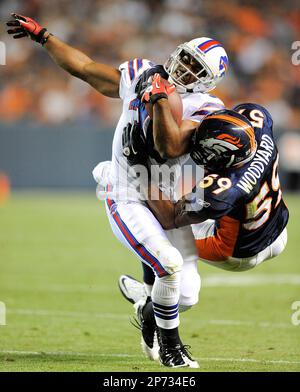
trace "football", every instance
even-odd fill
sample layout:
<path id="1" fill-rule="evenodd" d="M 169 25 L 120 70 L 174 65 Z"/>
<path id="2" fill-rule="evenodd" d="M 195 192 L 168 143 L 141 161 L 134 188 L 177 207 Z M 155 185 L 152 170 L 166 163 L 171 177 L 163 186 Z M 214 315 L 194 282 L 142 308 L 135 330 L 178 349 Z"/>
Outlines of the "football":
<path id="1" fill-rule="evenodd" d="M 172 114 L 177 124 L 180 125 L 182 121 L 183 111 L 183 107 L 181 98 L 179 94 L 175 89 L 171 94 L 168 95 L 168 99 L 171 109 Z M 148 113 L 151 119 L 153 118 L 153 107 L 151 103 L 150 102 L 145 105 Z"/>

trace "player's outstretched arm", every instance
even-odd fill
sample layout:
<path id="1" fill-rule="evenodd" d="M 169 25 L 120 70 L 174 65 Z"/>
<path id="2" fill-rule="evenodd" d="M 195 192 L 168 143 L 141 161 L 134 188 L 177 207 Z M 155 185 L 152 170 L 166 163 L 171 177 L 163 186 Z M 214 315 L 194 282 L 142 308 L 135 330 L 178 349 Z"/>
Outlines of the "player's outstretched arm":
<path id="1" fill-rule="evenodd" d="M 92 86 L 99 92 L 106 96 L 114 98 L 119 98 L 120 70 L 105 64 L 95 62 L 82 52 L 66 44 L 54 36 L 51 35 L 44 46 L 50 55 L 58 65 L 74 76 L 83 80 Z"/>
<path id="2" fill-rule="evenodd" d="M 71 74 L 85 81 L 101 93 L 107 96 L 115 98 L 119 98 L 119 93 L 120 71 L 113 67 L 103 64 L 95 62 L 82 52 L 68 45 L 52 35 L 35 21 L 29 17 L 12 13 L 13 19 L 6 24 L 10 27 L 7 34 L 12 34 L 15 39 L 26 37 L 31 37 L 31 39 L 42 44 L 57 64 Z"/>

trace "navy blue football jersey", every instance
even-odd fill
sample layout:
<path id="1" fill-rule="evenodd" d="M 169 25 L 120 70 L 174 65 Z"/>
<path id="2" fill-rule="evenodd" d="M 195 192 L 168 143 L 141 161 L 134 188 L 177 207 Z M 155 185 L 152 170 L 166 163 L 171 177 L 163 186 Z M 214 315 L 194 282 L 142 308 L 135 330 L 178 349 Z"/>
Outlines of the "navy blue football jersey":
<path id="1" fill-rule="evenodd" d="M 208 219 L 216 219 L 216 232 L 221 228 L 218 234 L 220 244 L 224 245 L 224 255 L 241 258 L 254 256 L 275 241 L 287 224 L 289 214 L 282 197 L 278 173 L 278 165 L 279 155 L 274 141 L 272 128 L 273 122 L 270 114 L 265 108 L 256 104 L 249 103 L 236 106 L 234 110 L 246 116 L 251 122 L 254 129 L 257 146 L 257 152 L 251 160 L 240 168 L 222 169 L 217 172 L 208 172 L 205 178 L 197 185 L 198 189 L 202 194 L 200 198 L 196 196 L 191 206 L 193 213 L 197 212 Z"/>

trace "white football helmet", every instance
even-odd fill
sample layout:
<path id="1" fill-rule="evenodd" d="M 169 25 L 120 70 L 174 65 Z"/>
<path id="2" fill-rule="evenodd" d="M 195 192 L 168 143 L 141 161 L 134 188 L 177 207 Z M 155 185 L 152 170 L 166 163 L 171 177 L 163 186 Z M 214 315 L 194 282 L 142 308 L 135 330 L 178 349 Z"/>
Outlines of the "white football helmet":
<path id="1" fill-rule="evenodd" d="M 170 56 L 164 65 L 165 70 L 169 76 L 169 82 L 175 84 L 176 88 L 179 93 L 190 92 L 207 92 L 215 88 L 217 84 L 224 76 L 228 67 L 228 58 L 226 52 L 220 43 L 213 39 L 206 37 L 200 37 L 179 45 L 175 51 Z"/>

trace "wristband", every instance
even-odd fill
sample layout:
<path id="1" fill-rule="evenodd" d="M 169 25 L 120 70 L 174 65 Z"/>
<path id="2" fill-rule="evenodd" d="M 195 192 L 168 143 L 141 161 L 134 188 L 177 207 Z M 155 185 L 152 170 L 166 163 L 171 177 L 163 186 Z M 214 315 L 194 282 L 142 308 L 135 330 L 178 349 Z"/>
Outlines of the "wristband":
<path id="1" fill-rule="evenodd" d="M 154 94 L 150 96 L 150 101 L 153 106 L 158 100 L 163 99 L 163 98 L 168 99 L 168 95 L 165 93 L 156 93 L 158 94 Z"/>
<path id="2" fill-rule="evenodd" d="M 49 33 L 45 38 L 44 35 L 47 30 L 48 29 L 43 29 L 42 32 L 43 30 L 43 35 L 40 41 L 41 45 L 44 46 L 44 45 L 48 40 L 50 36 L 54 36 L 53 35 L 52 33 Z"/>

